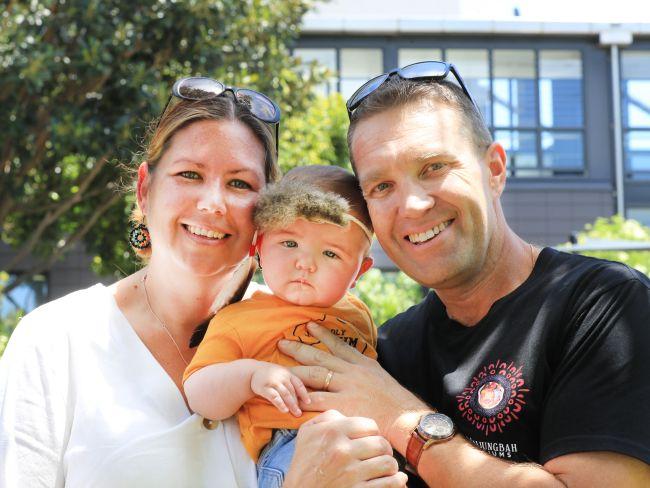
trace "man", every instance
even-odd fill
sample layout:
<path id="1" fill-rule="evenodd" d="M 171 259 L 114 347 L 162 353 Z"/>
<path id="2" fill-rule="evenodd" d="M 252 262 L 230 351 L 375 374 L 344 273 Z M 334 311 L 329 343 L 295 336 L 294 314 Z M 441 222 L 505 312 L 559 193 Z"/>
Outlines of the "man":
<path id="1" fill-rule="evenodd" d="M 333 351 L 333 356 L 293 343 L 281 343 L 282 349 L 306 365 L 297 371 L 309 386 L 329 391 L 311 393 L 310 410 L 338 409 L 347 415 L 363 415 L 373 418 L 386 438 L 421 478 L 411 477 L 409 486 L 623 486 L 650 486 L 650 360 L 650 279 L 623 265 L 534 247 L 517 236 L 507 225 L 500 202 L 506 179 L 506 155 L 501 145 L 493 141 L 457 71 L 445 62 L 419 63 L 371 80 L 348 101 L 351 124 L 348 137 L 351 155 L 380 244 L 395 263 L 410 276 L 433 291 L 418 305 L 395 317 L 380 329 L 379 357 L 385 371 L 314 327 L 310 331 Z M 461 87 L 448 80 L 453 74 Z"/>

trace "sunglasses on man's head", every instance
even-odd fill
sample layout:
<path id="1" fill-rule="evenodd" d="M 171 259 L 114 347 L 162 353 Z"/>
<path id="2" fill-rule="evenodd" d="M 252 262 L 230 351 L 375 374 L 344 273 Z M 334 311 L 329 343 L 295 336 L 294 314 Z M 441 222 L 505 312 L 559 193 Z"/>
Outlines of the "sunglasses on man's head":
<path id="1" fill-rule="evenodd" d="M 382 85 L 394 76 L 398 76 L 403 79 L 418 81 L 441 81 L 446 79 L 451 72 L 460 87 L 476 108 L 478 111 L 478 107 L 468 90 L 462 78 L 453 64 L 440 61 L 424 61 L 411 64 L 401 68 L 396 69 L 378 76 L 368 81 L 359 88 L 348 100 L 346 104 L 349 118 L 351 119 L 354 112 L 363 102 L 368 97 Z"/>
<path id="2" fill-rule="evenodd" d="M 208 100 L 223 96 L 230 91 L 236 103 L 247 107 L 251 114 L 262 122 L 272 125 L 275 133 L 276 154 L 278 150 L 279 134 L 280 110 L 276 103 L 264 94 L 254 90 L 229 86 L 211 78 L 203 77 L 188 77 L 176 81 L 172 89 L 172 93 L 162 113 L 165 113 L 173 97 L 186 100 Z"/>

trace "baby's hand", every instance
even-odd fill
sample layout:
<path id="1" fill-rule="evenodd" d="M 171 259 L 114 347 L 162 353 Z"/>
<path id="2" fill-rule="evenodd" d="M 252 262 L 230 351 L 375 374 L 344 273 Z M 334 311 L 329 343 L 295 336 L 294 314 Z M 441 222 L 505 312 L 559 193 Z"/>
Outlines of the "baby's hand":
<path id="1" fill-rule="evenodd" d="M 292 373 L 287 368 L 268 362 L 260 362 L 259 366 L 252 375 L 251 382 L 251 388 L 254 393 L 270 401 L 280 412 L 284 413 L 291 412 L 294 416 L 299 417 L 302 413 L 298 405 L 298 398 L 306 404 L 310 403 L 309 395 L 301 379 Z"/>

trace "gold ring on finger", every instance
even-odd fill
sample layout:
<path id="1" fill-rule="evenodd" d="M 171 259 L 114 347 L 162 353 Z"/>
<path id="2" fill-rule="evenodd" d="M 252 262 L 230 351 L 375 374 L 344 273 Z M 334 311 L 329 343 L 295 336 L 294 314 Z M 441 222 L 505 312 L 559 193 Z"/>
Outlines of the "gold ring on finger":
<path id="1" fill-rule="evenodd" d="M 333 377 L 334 372 L 332 370 L 328 370 L 322 389 L 322 390 L 326 391 L 330 391 L 328 389 L 330 384 Z"/>

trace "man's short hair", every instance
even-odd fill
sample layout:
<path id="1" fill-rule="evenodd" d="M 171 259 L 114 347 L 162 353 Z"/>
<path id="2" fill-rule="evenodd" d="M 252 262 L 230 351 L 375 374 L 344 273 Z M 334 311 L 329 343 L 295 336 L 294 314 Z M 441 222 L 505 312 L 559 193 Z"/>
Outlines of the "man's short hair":
<path id="1" fill-rule="evenodd" d="M 356 126 L 360 121 L 387 110 L 419 102 L 427 101 L 444 105 L 460 113 L 465 123 L 461 125 L 465 135 L 473 144 L 478 155 L 482 155 L 493 141 L 492 137 L 480 113 L 474 104 L 458 85 L 446 80 L 433 82 L 403 79 L 398 76 L 394 76 L 379 87 L 366 98 L 352 114 L 347 138 L 352 165 L 356 172 L 351 145 Z"/>

